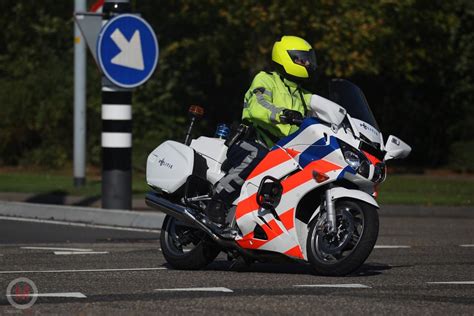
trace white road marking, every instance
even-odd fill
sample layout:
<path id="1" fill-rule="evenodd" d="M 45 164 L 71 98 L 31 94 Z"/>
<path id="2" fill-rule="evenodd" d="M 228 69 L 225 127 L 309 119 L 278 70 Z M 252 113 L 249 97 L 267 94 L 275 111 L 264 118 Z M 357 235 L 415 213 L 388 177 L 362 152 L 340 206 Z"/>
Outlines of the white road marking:
<path id="1" fill-rule="evenodd" d="M 461 247 L 474 247 L 474 244 L 461 244 L 463 245 L 458 245 Z"/>
<path id="2" fill-rule="evenodd" d="M 84 252 L 89 252 L 93 250 L 91 249 L 75 248 L 71 248 L 53 247 L 36 247 L 30 246 L 28 247 L 20 247 L 20 249 L 37 250 L 46 250 L 61 251 L 65 251 Z"/>
<path id="3" fill-rule="evenodd" d="M 110 252 L 104 251 L 66 251 L 54 251 L 54 254 L 57 255 L 81 255 L 88 254 L 86 255 L 95 254 L 107 254 Z"/>
<path id="4" fill-rule="evenodd" d="M 366 285 L 360 284 L 310 284 L 308 285 L 294 285 L 294 287 L 305 287 L 310 288 L 314 287 L 329 288 L 371 288 L 371 287 Z"/>
<path id="5" fill-rule="evenodd" d="M 163 267 L 159 267 L 155 268 L 129 268 L 107 269 L 85 269 L 57 270 L 43 270 L 15 271 L 0 271 L 0 274 L 11 274 L 32 273 L 65 273 L 88 272 L 106 272 L 129 271 L 142 271 L 163 270 L 167 270 L 167 268 Z"/>
<path id="6" fill-rule="evenodd" d="M 209 292 L 225 292 L 229 293 L 233 292 L 233 290 L 223 287 L 205 287 L 201 288 L 180 288 L 160 289 L 156 289 L 153 291 L 190 291 Z"/>
<path id="7" fill-rule="evenodd" d="M 429 284 L 451 284 L 468 285 L 474 285 L 474 281 L 448 281 L 446 282 L 426 282 Z"/>
<path id="8" fill-rule="evenodd" d="M 29 294 L 7 294 L 7 296 L 13 297 L 20 296 L 25 297 L 23 296 L 36 297 L 48 297 L 53 298 L 51 297 L 58 298 L 87 298 L 85 295 L 79 292 L 67 292 L 65 293 L 41 293 L 33 294 L 35 293 Z"/>
<path id="9" fill-rule="evenodd" d="M 66 222 L 62 221 L 50 220 L 35 219 L 25 218 L 21 218 L 5 216 L 0 216 L 0 220 L 20 221 L 25 222 L 29 222 L 49 224 L 80 227 L 93 228 L 97 228 L 115 230 L 125 231 L 144 232 L 158 233 L 161 231 L 157 229 L 149 229 L 135 228 L 121 227 L 102 225 L 91 224 L 79 223 Z"/>
<path id="10" fill-rule="evenodd" d="M 398 249 L 398 248 L 402 249 L 407 248 L 411 248 L 411 246 L 403 245 L 375 245 L 374 248 L 377 249 Z"/>

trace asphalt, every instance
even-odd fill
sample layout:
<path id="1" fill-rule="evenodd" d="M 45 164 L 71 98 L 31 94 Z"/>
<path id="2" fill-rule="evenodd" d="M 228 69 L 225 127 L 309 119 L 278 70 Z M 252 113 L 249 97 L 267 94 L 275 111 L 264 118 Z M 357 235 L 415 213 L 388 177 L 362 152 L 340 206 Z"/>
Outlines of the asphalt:
<path id="1" fill-rule="evenodd" d="M 28 310 L 28 314 L 158 314 L 173 315 L 182 314 L 231 315 L 360 314 L 394 314 L 473 315 L 474 309 L 474 219 L 469 217 L 440 217 L 386 216 L 381 213 L 379 238 L 376 247 L 361 269 L 349 276 L 336 278 L 315 276 L 307 265 L 299 264 L 253 264 L 248 267 L 233 265 L 223 255 L 205 269 L 197 271 L 181 271 L 172 269 L 165 261 L 159 250 L 159 232 L 146 232 L 130 229 L 69 226 L 58 223 L 30 222 L 12 218 L 0 221 L 0 238 L 9 242 L 0 244 L 0 314 L 13 314 L 21 312 L 10 305 L 4 294 L 9 283 L 17 277 L 27 277 L 35 283 L 39 293 L 81 293 L 83 298 L 39 297 L 35 304 Z M 75 252 L 75 254 L 54 254 L 60 250 L 48 248 L 65 248 L 62 253 Z M 465 282 L 449 284 L 435 282 Z"/>

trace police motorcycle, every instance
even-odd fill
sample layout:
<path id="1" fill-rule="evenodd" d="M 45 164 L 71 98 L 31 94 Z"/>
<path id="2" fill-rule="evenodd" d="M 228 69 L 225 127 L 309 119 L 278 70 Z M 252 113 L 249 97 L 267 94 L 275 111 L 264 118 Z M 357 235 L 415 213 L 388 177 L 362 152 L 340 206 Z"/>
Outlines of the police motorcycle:
<path id="1" fill-rule="evenodd" d="M 363 93 L 357 86 L 346 80 L 335 79 L 330 82 L 330 100 L 317 95 L 312 95 L 308 116 L 301 121 L 297 131 L 279 140 L 247 178 L 241 190 L 240 196 L 228 211 L 227 220 L 233 234 L 224 236 L 209 222 L 203 212 L 212 194 L 213 186 L 224 174 L 222 167 L 226 158 L 227 147 L 225 137 L 229 130 L 224 126 L 219 126 L 216 137 L 199 137 L 190 141 L 190 131 L 196 118 L 202 115 L 201 108 L 191 107 L 192 117 L 185 143 L 167 140 L 150 153 L 147 160 L 146 179 L 153 191 L 146 195 L 146 204 L 167 214 L 164 221 L 160 239 L 163 255 L 171 266 L 178 269 L 200 269 L 212 262 L 221 251 L 227 253 L 229 258 L 247 262 L 279 262 L 283 259 L 308 263 L 317 274 L 336 276 L 346 275 L 358 269 L 370 254 L 377 240 L 379 227 L 377 195 L 377 188 L 386 178 L 386 161 L 406 157 L 411 151 L 410 146 L 391 134 L 385 143 L 377 123 Z"/>

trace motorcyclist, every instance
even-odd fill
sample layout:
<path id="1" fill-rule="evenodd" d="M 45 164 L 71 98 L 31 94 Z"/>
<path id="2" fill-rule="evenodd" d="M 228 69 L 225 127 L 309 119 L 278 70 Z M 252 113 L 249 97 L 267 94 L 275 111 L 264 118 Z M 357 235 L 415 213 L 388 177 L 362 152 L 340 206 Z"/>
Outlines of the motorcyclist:
<path id="1" fill-rule="evenodd" d="M 316 57 L 311 45 L 302 38 L 294 36 L 283 36 L 279 41 L 275 42 L 272 50 L 273 72 L 259 72 L 255 77 L 249 89 L 245 94 L 242 118 L 243 122 L 248 128 L 228 150 L 227 159 L 224 165 L 227 166 L 227 174 L 215 185 L 215 194 L 207 206 L 205 212 L 208 218 L 220 227 L 225 227 L 226 210 L 231 206 L 233 201 L 238 197 L 243 184 L 251 172 L 264 157 L 272 146 L 281 138 L 294 132 L 299 128 L 295 124 L 305 116 L 310 103 L 311 93 L 301 87 L 302 83 L 312 78 L 316 71 Z"/>

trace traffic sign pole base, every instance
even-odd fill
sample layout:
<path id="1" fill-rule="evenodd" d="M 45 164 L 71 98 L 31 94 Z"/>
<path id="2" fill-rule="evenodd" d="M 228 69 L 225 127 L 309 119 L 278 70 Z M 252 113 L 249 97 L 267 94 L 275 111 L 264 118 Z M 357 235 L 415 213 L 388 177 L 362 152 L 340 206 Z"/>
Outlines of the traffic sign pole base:
<path id="1" fill-rule="evenodd" d="M 86 182 L 86 179 L 82 177 L 78 178 L 80 177 L 74 177 L 73 183 L 76 188 L 85 186 Z"/>
<path id="2" fill-rule="evenodd" d="M 131 181 L 131 171 L 114 170 L 102 171 L 102 208 L 107 209 L 132 210 Z"/>

